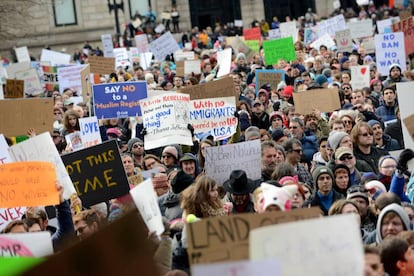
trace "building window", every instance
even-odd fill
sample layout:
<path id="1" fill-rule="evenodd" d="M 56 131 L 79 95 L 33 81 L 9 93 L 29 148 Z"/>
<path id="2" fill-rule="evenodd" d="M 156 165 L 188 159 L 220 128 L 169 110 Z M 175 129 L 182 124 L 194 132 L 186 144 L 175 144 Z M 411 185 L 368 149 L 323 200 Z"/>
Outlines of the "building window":
<path id="1" fill-rule="evenodd" d="M 146 1 L 140 0 L 129 0 L 130 14 L 130 18 L 132 19 L 137 12 L 142 16 L 148 11 L 148 8 L 151 4 L 150 0 Z"/>
<path id="2" fill-rule="evenodd" d="M 77 23 L 75 0 L 54 0 L 53 3 L 55 26 L 57 26 L 76 25 Z"/>

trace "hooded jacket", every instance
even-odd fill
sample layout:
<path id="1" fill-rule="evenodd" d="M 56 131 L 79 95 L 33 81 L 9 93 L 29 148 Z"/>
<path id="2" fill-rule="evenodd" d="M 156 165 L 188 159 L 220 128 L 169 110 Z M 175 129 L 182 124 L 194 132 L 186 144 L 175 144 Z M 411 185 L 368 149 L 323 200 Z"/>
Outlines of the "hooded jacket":
<path id="1" fill-rule="evenodd" d="M 381 243 L 383 239 L 381 231 L 382 222 L 384 217 L 387 213 L 392 212 L 396 213 L 401 219 L 403 223 L 404 229 L 405 230 L 410 230 L 410 220 L 407 214 L 401 206 L 395 203 L 392 203 L 384 208 L 380 213 L 378 218 L 376 230 L 376 241 L 379 245 Z"/>

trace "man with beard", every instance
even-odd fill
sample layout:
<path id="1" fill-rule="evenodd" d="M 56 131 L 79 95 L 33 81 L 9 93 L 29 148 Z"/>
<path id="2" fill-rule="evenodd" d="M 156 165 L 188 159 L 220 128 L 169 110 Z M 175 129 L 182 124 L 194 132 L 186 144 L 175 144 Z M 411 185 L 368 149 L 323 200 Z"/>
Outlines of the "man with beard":
<path id="1" fill-rule="evenodd" d="M 307 130 L 312 132 L 319 139 L 324 136 L 328 136 L 330 131 L 329 126 L 326 120 L 322 118 L 320 110 L 314 109 L 313 113 L 311 114 L 306 115 L 304 119 L 305 125 Z"/>
<path id="2" fill-rule="evenodd" d="M 271 176 L 277 165 L 284 162 L 285 158 L 285 154 L 284 150 L 282 146 L 278 145 L 273 141 L 272 140 L 268 140 L 261 143 L 261 152 L 262 174 L 262 181 L 267 181 L 271 179 Z"/>
<path id="3" fill-rule="evenodd" d="M 128 152 L 132 154 L 134 161 L 134 167 L 139 167 L 137 168 L 143 169 L 144 146 L 144 144 L 142 140 L 138 138 L 134 137 L 128 141 Z"/>
<path id="4" fill-rule="evenodd" d="M 383 86 L 386 87 L 390 86 L 398 82 L 407 82 L 408 80 L 402 76 L 402 72 L 401 68 L 399 64 L 392 64 L 389 68 L 389 74 L 387 78 L 383 83 Z"/>
<path id="5" fill-rule="evenodd" d="M 397 140 L 392 138 L 390 135 L 384 133 L 383 130 L 382 126 L 380 122 L 376 120 L 370 120 L 369 122 L 368 120 L 368 125 L 372 128 L 374 137 L 374 143 L 376 147 L 387 150 L 388 151 L 399 150 L 400 146 Z"/>
<path id="6" fill-rule="evenodd" d="M 289 129 L 292 137 L 298 139 L 301 143 L 302 148 L 303 146 L 303 154 L 306 160 L 309 162 L 312 160 L 313 156 L 318 150 L 318 145 L 316 136 L 311 132 L 307 130 L 305 132 L 305 128 L 303 120 L 298 117 L 295 117 L 290 120 L 289 125 Z"/>

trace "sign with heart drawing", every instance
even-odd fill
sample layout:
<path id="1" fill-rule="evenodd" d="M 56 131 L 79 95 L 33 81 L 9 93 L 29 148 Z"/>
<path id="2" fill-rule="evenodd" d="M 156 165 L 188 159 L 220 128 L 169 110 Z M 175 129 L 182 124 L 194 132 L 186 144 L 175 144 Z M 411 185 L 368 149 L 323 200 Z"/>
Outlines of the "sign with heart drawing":
<path id="1" fill-rule="evenodd" d="M 350 67 L 351 71 L 351 82 L 353 90 L 357 89 L 361 89 L 365 87 L 369 87 L 370 83 L 370 74 L 369 65 L 364 65 L 362 66 L 352 66 Z"/>

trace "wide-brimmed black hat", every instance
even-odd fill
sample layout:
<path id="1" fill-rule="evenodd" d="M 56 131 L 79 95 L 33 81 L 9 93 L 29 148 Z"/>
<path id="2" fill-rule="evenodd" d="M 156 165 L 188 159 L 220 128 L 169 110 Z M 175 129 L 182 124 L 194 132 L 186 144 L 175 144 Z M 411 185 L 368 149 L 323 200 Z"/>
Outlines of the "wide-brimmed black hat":
<path id="1" fill-rule="evenodd" d="M 229 180 L 228 180 L 223 183 L 223 187 L 224 187 L 226 191 L 232 194 L 241 195 L 247 194 L 251 192 L 253 188 L 254 183 L 251 179 L 247 178 L 246 172 L 242 170 L 233 170 L 230 175 L 230 176 Z"/>

